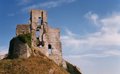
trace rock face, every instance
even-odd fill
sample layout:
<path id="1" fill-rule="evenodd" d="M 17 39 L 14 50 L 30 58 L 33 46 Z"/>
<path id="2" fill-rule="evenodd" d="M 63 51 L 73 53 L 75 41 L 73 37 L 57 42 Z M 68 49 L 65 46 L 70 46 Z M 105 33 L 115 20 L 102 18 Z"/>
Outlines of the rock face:
<path id="1" fill-rule="evenodd" d="M 9 50 L 8 57 L 8 58 L 12 59 L 17 58 L 27 58 L 31 55 L 30 52 L 31 54 L 31 50 L 28 45 L 28 44 L 23 42 L 18 39 L 20 38 L 15 37 L 17 38 L 13 38 L 10 42 Z"/>
<path id="2" fill-rule="evenodd" d="M 73 65 L 68 62 L 66 62 L 67 67 L 67 71 L 71 74 L 83 74 L 81 73 L 79 68 Z"/>
<path id="3" fill-rule="evenodd" d="M 76 66 L 75 66 L 72 64 L 63 59 L 63 68 L 67 70 L 70 74 L 83 74 L 79 71 L 81 70 Z"/>

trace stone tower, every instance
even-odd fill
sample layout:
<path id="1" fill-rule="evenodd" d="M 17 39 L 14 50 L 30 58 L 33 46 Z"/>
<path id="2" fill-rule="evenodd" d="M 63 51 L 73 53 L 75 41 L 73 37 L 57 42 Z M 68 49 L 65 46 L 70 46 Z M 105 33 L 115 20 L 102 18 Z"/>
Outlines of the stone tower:
<path id="1" fill-rule="evenodd" d="M 30 15 L 30 19 L 29 21 L 30 23 L 26 25 L 18 25 L 16 29 L 16 34 L 17 36 L 21 34 L 24 34 L 31 33 L 31 49 L 34 48 L 40 51 L 45 55 L 51 59 L 59 65 L 62 65 L 62 51 L 60 37 L 60 30 L 58 29 L 51 28 L 48 24 L 47 20 L 47 16 L 46 11 L 42 10 L 31 10 Z M 34 51 L 36 51 L 35 49 Z"/>
<path id="2" fill-rule="evenodd" d="M 48 23 L 47 20 L 47 16 L 46 11 L 42 10 L 31 10 L 30 15 L 29 24 L 21 24 L 17 25 L 16 30 L 16 37 L 12 38 L 10 42 L 10 45 L 8 55 L 6 58 L 12 59 L 17 58 L 27 58 L 31 56 L 32 55 L 36 56 L 40 56 L 44 54 L 46 56 L 50 59 L 54 61 L 57 64 L 65 69 L 71 74 L 81 74 L 80 69 L 66 61 L 62 58 L 62 51 L 60 37 L 60 30 L 57 28 L 51 28 Z"/>

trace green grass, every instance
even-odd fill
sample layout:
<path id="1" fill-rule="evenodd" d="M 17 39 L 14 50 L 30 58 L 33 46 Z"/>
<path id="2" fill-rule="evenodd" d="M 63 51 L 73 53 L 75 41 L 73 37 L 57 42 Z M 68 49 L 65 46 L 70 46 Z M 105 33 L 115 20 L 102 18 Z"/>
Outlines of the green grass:
<path id="1" fill-rule="evenodd" d="M 15 52 L 14 48 L 15 46 L 16 41 L 20 40 L 21 42 L 26 43 L 31 49 L 31 33 L 27 33 L 29 34 L 25 34 L 17 36 L 11 39 L 9 47 L 9 53 L 7 58 L 11 58 L 12 60 L 13 56 L 15 58 L 19 57 L 12 54 L 16 53 Z"/>
<path id="2" fill-rule="evenodd" d="M 27 33 L 29 34 L 25 34 L 17 36 L 18 39 L 24 43 L 27 43 L 30 48 L 31 46 L 31 33 Z"/>

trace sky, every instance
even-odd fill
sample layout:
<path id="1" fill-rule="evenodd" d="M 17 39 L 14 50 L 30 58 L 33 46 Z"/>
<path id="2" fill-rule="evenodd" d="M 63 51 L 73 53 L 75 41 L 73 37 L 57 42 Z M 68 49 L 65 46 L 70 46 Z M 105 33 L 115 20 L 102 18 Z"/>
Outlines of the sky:
<path id="1" fill-rule="evenodd" d="M 46 10 L 47 12 L 49 25 L 56 28 L 60 28 L 61 32 L 62 50 L 64 59 L 75 65 L 80 68 L 81 72 L 84 74 L 120 74 L 120 0 L 1 0 L 0 3 L 0 27 L 0 55 L 5 54 L 7 51 L 9 47 L 9 42 L 15 35 L 16 25 L 19 24 L 23 24 L 28 23 L 29 15 L 29 11 L 32 9 L 39 9 Z"/>

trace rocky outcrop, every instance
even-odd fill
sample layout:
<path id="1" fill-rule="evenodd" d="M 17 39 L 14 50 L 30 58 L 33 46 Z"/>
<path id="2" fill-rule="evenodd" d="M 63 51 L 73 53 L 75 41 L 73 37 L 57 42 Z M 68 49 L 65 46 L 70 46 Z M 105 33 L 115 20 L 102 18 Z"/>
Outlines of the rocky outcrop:
<path id="1" fill-rule="evenodd" d="M 67 67 L 67 71 L 71 74 L 83 74 L 79 71 L 81 70 L 76 66 L 73 65 L 68 62 L 66 62 Z"/>
<path id="2" fill-rule="evenodd" d="M 75 66 L 72 64 L 63 59 L 63 63 L 61 64 L 63 64 L 63 68 L 67 70 L 70 74 L 82 74 L 80 70 L 77 66 Z"/>
<path id="3" fill-rule="evenodd" d="M 31 48 L 27 45 L 29 44 L 25 43 L 22 41 L 17 37 L 13 38 L 10 42 L 9 51 L 7 59 L 8 58 L 12 59 L 17 58 L 28 58 L 31 54 Z"/>

